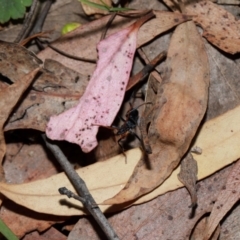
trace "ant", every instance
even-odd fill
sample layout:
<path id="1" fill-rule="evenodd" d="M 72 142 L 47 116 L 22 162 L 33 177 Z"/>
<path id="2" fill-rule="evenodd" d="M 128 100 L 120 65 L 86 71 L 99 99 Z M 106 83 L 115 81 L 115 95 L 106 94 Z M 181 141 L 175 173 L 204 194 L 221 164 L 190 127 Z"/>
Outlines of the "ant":
<path id="1" fill-rule="evenodd" d="M 126 138 L 129 133 L 133 134 L 139 141 L 143 144 L 141 139 L 136 133 L 131 130 L 135 129 L 138 125 L 139 113 L 137 109 L 142 106 L 146 104 L 153 104 L 150 102 L 146 102 L 148 103 L 144 103 L 135 108 L 133 108 L 131 102 L 130 104 L 131 108 L 126 114 L 126 120 L 121 117 L 120 117 L 123 122 L 124 120 L 124 122 L 120 127 L 112 126 L 113 128 L 118 130 L 116 134 L 121 136 L 118 141 L 118 145 L 119 145 L 122 151 L 122 153 L 125 157 L 125 161 L 126 159 L 126 155 L 124 151 L 123 145 L 121 143 L 122 140 Z"/>

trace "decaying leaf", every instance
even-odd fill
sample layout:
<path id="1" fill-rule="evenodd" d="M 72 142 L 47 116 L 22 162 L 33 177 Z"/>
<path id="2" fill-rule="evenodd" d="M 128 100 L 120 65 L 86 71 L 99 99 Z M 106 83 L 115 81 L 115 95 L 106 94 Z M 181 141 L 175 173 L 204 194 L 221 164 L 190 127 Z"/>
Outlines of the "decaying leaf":
<path id="1" fill-rule="evenodd" d="M 194 144 L 202 149 L 202 154 L 192 154 L 198 163 L 198 180 L 203 179 L 238 159 L 240 155 L 240 124 L 240 105 L 234 109 L 220 116 L 205 123 L 201 129 Z M 0 192 L 13 201 L 19 204 L 38 212 L 69 216 L 86 214 L 83 208 L 71 208 L 61 203 L 68 202 L 76 206 L 76 201 L 65 198 L 58 193 L 56 189 L 63 185 L 72 190 L 72 186 L 64 173 L 61 173 L 46 179 L 41 180 L 25 184 L 8 184 L 0 183 Z M 125 157 L 121 154 L 110 159 L 108 161 L 96 163 L 86 167 L 77 170 L 78 174 L 88 183 L 88 187 L 91 193 L 99 204 L 112 197 L 124 188 L 135 167 L 142 155 L 141 150 L 136 148 L 126 152 L 128 161 L 128 164 L 125 164 Z M 179 181 L 177 175 L 181 169 L 177 168 L 158 188 L 134 201 L 131 204 L 141 204 L 169 191 L 172 191 L 184 185 Z M 99 205 L 102 211 L 112 210 L 118 210 L 130 204 L 125 205 L 117 205 L 119 206 L 111 210 L 111 205 Z"/>
<path id="2" fill-rule="evenodd" d="M 129 78 L 132 66 L 132 63 L 136 47 L 137 33 L 138 29 L 144 22 L 153 17 L 153 13 L 151 12 L 137 21 L 133 25 L 118 32 L 101 41 L 98 45 L 99 59 L 96 68 L 84 93 L 80 99 L 78 105 L 57 116 L 51 117 L 46 129 L 46 133 L 49 138 L 55 140 L 66 140 L 70 142 L 78 144 L 84 152 L 89 152 L 97 146 L 97 142 L 96 135 L 100 125 L 105 126 L 111 126 L 121 105 Z"/>
<path id="3" fill-rule="evenodd" d="M 221 7 L 207 0 L 202 0 L 186 6 L 186 14 L 197 15 L 193 19 L 196 23 L 200 25 L 204 30 L 203 35 L 206 39 L 219 48 L 224 51 L 229 53 L 234 54 L 240 51 L 240 28 L 239 21 L 230 13 Z"/>
<path id="4" fill-rule="evenodd" d="M 83 25 L 75 30 L 63 36 L 56 41 L 52 45 L 57 48 L 74 56 L 85 58 L 97 59 L 97 55 L 96 46 L 99 41 L 101 37 L 102 31 L 105 27 L 110 17 L 111 16 L 107 16 L 102 18 Z M 172 28 L 177 25 L 190 19 L 190 17 L 179 13 L 173 13 L 166 11 L 153 11 L 156 17 L 145 24 L 139 29 L 137 40 L 137 47 L 138 47 L 150 41 L 157 36 L 162 33 Z M 48 58 L 53 59 L 74 70 L 83 74 L 87 75 L 92 74 L 95 64 L 87 62 L 70 59 L 56 52 L 50 48 L 46 48 L 37 55 L 40 59 L 44 60 Z M 125 18 L 117 15 L 112 24 L 108 30 L 107 35 L 108 36 L 120 30 L 124 27 L 127 27 L 134 23 L 135 19 Z"/>
<path id="5" fill-rule="evenodd" d="M 154 107 L 154 117 L 149 130 L 149 139 L 153 152 L 148 158 L 148 167 L 144 159 L 140 160 L 124 189 L 112 199 L 105 201 L 106 204 L 116 204 L 132 200 L 151 191 L 162 183 L 172 172 L 188 149 L 193 137 L 194 136 L 206 110 L 208 96 L 209 76 L 209 71 L 208 60 L 203 41 L 196 28 L 195 24 L 190 21 L 178 26 L 175 31 L 171 39 L 167 57 L 167 67 L 163 81 L 158 90 L 157 100 Z"/>
<path id="6" fill-rule="evenodd" d="M 0 161 L 2 161 L 3 157 L 5 154 L 6 149 L 5 140 L 3 132 L 3 127 L 5 122 L 22 95 L 29 86 L 33 80 L 35 76 L 39 70 L 39 68 L 36 68 L 29 73 L 22 77 L 13 84 L 8 87 L 4 89 L 0 92 L 0 100 L 1 98 L 0 105 L 1 110 L 0 117 L 0 124 L 1 128 L 0 135 Z"/>
<path id="7" fill-rule="evenodd" d="M 42 64 L 42 61 L 38 58 L 37 58 L 35 54 L 23 47 L 17 44 L 8 42 L 0 41 L 0 64 L 1 74 L 7 77 L 13 82 L 14 82 L 20 79 L 38 67 Z"/>
<path id="8" fill-rule="evenodd" d="M 191 200 L 192 202 L 191 207 L 195 207 L 197 203 L 197 194 L 196 190 L 197 174 L 198 171 L 197 164 L 196 160 L 193 158 L 191 153 L 188 153 L 186 157 L 181 161 L 180 173 L 178 174 L 178 178 L 188 190 L 191 196 Z"/>
<path id="9" fill-rule="evenodd" d="M 199 25 L 203 28 L 204 32 L 203 31 L 203 36 L 210 42 L 222 50 L 228 53 L 234 54 L 240 51 L 240 32 L 239 21 L 232 14 L 216 4 L 208 0 L 194 0 L 190 2 L 188 0 L 184 0 L 185 4 L 185 13 L 193 16 L 193 20 Z M 176 3 L 173 4 L 173 0 L 164 0 L 165 3 L 174 10 L 176 10 Z"/>
<path id="10" fill-rule="evenodd" d="M 203 217 L 197 224 L 194 229 L 192 234 L 191 237 L 192 240 L 202 240 L 204 238 L 204 234 L 206 230 L 206 228 L 208 221 L 209 218 L 207 217 Z M 219 239 L 220 229 L 220 225 L 218 225 L 218 226 L 214 232 L 213 236 L 209 239 L 213 240 L 217 240 Z"/>
<path id="11" fill-rule="evenodd" d="M 72 107 L 77 104 L 78 100 L 83 94 L 85 89 L 88 82 L 87 76 L 85 76 L 73 70 L 68 68 L 61 64 L 55 61 L 50 59 L 46 59 L 44 63 L 44 69 L 42 74 L 37 78 L 32 87 L 32 89 L 23 100 L 20 106 L 16 108 L 14 114 L 10 118 L 4 130 L 6 131 L 11 129 L 28 128 L 36 129 L 41 131 L 45 131 L 47 123 L 51 115 L 55 114 L 59 114 L 64 111 Z"/>
<path id="12" fill-rule="evenodd" d="M 239 183 L 240 167 L 240 161 L 238 160 L 234 165 L 232 170 L 227 179 L 226 185 L 220 192 L 214 205 L 211 213 L 209 217 L 205 235 L 205 240 L 209 239 L 218 225 L 219 223 L 226 214 L 233 206 L 239 199 L 240 193 Z"/>

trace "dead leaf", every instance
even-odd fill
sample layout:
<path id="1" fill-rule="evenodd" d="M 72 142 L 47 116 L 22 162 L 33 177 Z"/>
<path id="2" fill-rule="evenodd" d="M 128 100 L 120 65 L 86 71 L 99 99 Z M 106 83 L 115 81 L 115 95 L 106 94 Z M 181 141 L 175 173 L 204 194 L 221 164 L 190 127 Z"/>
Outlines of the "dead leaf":
<path id="1" fill-rule="evenodd" d="M 108 14 L 109 12 L 110 11 L 99 9 L 101 8 L 93 7 L 91 6 L 80 1 L 79 1 L 82 6 L 82 7 L 84 11 L 87 15 L 100 14 Z M 112 6 L 112 1 L 110 0 L 103 0 L 105 1 L 99 0 L 91 0 L 91 2 L 96 3 L 102 5 L 103 5 L 103 3 L 110 7 Z"/>
<path id="2" fill-rule="evenodd" d="M 190 194 L 192 203 L 191 206 L 191 207 L 195 207 L 197 203 L 197 197 L 196 186 L 198 169 L 196 160 L 193 158 L 191 153 L 188 153 L 186 157 L 181 161 L 180 169 L 180 173 L 178 174 L 178 178 L 188 190 Z"/>
<path id="3" fill-rule="evenodd" d="M 154 153 L 148 156 L 149 168 L 144 159 L 140 160 L 124 189 L 115 197 L 104 202 L 106 204 L 117 204 L 132 200 L 145 194 L 151 191 L 162 183 L 172 172 L 174 168 L 178 165 L 181 158 L 186 152 L 195 134 L 205 112 L 207 106 L 209 79 L 209 71 L 208 60 L 203 41 L 196 28 L 195 24 L 190 21 L 178 26 L 172 36 L 168 52 L 166 75 L 158 90 L 157 102 L 154 107 L 154 118 L 149 130 L 149 141 Z"/>
<path id="4" fill-rule="evenodd" d="M 239 187 L 240 161 L 238 160 L 234 165 L 227 179 L 226 185 L 220 192 L 214 205 L 208 220 L 208 224 L 206 230 L 204 239 L 206 240 L 209 239 L 221 220 L 239 199 L 239 194 L 240 192 Z"/>
<path id="5" fill-rule="evenodd" d="M 26 48 L 14 43 L 4 42 L 5 41 L 0 41 L 0 64 L 1 74 L 7 77 L 13 82 L 15 82 L 23 77 L 38 67 L 42 64 L 42 61 L 38 58 L 37 58 L 35 54 L 28 50 Z"/>
<path id="6" fill-rule="evenodd" d="M 32 89 L 23 100 L 18 108 L 16 108 L 14 114 L 10 118 L 4 130 L 6 131 L 11 129 L 28 128 L 36 129 L 41 131 L 45 131 L 46 126 L 49 119 L 51 115 L 55 114 L 59 114 L 64 111 L 72 107 L 76 104 L 78 100 L 83 94 L 85 89 L 88 82 L 87 76 L 85 76 L 73 70 L 68 68 L 61 64 L 53 60 L 47 59 L 44 64 L 44 71 L 36 80 L 33 85 Z"/>
<path id="7" fill-rule="evenodd" d="M 6 150 L 5 140 L 3 132 L 3 127 L 6 121 L 10 114 L 22 95 L 29 86 L 38 72 L 40 68 L 36 68 L 36 69 L 31 71 L 13 84 L 6 88 L 0 92 L 1 105 L 0 106 L 1 110 L 0 117 L 0 124 L 1 128 L 0 137 L 0 160 L 1 162 L 5 154 Z"/>
<path id="8" fill-rule="evenodd" d="M 111 126 L 121 106 L 132 67 L 132 63 L 136 47 L 137 33 L 138 29 L 144 22 L 153 17 L 153 13 L 151 12 L 129 27 L 118 32 L 99 42 L 98 46 L 99 58 L 96 68 L 85 91 L 78 104 L 78 105 L 57 116 L 51 117 L 46 129 L 46 133 L 49 138 L 55 140 L 66 140 L 70 142 L 78 144 L 82 148 L 83 152 L 89 152 L 97 146 L 97 141 L 96 136 L 100 125 L 103 126 Z"/>
<path id="9" fill-rule="evenodd" d="M 209 1 L 205 0 L 203 1 L 199 1 L 194 4 L 190 4 L 186 6 L 186 13 L 193 15 L 198 15 L 192 19 L 204 29 L 203 36 L 204 37 L 213 44 L 222 50 L 228 53 L 234 54 L 240 51 L 240 32 L 239 21 L 230 13 L 221 7 Z"/>
<path id="10" fill-rule="evenodd" d="M 198 203 L 194 217 L 188 218 L 191 211 L 188 207 L 191 202 L 189 194 L 185 188 L 180 189 L 166 193 L 146 203 L 131 207 L 114 214 L 108 215 L 108 221 L 116 231 L 120 239 L 128 240 L 139 239 L 137 240 L 156 239 L 162 239 L 185 240 L 189 239 L 194 240 L 191 237 L 192 230 L 198 222 L 206 213 L 210 212 L 213 206 L 213 202 L 216 200 L 217 194 L 224 184 L 224 180 L 228 174 L 230 169 L 228 167 L 199 182 L 197 186 L 199 196 Z M 98 240 L 105 239 L 103 235 L 96 233 L 96 225 L 90 216 L 82 216 L 71 232 L 68 237 L 69 240 L 75 240 L 81 238 Z M 238 225 L 236 225 L 235 230 L 238 231 Z M 222 240 L 229 239 L 223 237 Z M 239 239 L 237 238 L 229 238 L 232 239 Z"/>
<path id="11" fill-rule="evenodd" d="M 202 149 L 202 154 L 192 154 L 198 163 L 198 180 L 202 179 L 225 167 L 238 159 L 240 155 L 240 124 L 240 105 L 238 107 L 220 116 L 205 123 L 201 129 L 194 144 Z M 66 201 L 76 207 L 76 201 L 65 198 L 58 193 L 56 189 L 59 187 L 64 186 L 73 191 L 71 184 L 65 174 L 61 173 L 46 179 L 41 180 L 25 184 L 8 184 L 0 183 L 0 192 L 14 202 L 38 212 L 64 216 L 79 215 L 85 214 L 85 211 L 78 204 L 78 208 L 70 208 L 62 203 Z M 89 190 L 99 204 L 112 197 L 124 188 L 135 167 L 142 155 L 141 150 L 136 148 L 126 152 L 128 161 L 128 164 L 125 164 L 125 157 L 121 154 L 110 159 L 108 161 L 96 163 L 84 168 L 77 170 L 78 174 L 87 182 Z M 132 202 L 131 204 L 141 204 L 167 192 L 184 186 L 178 179 L 177 175 L 181 169 L 177 168 L 160 186 L 153 191 Z M 99 205 L 102 211 L 110 210 L 111 205 Z M 131 206 L 130 205 L 120 205 L 112 210 L 118 210 L 126 206 Z"/>
<path id="12" fill-rule="evenodd" d="M 60 231 L 57 230 L 53 227 L 51 227 L 51 228 L 45 231 L 44 233 L 40 234 L 36 231 L 26 234 L 22 240 L 33 240 L 31 239 L 38 240 L 67 240 L 67 236 L 63 235 Z"/>
<path id="13" fill-rule="evenodd" d="M 102 18 L 83 25 L 71 32 L 63 36 L 53 43 L 52 45 L 57 48 L 74 56 L 85 58 L 97 59 L 97 55 L 96 46 L 100 40 L 102 32 L 106 25 L 110 17 L 111 16 L 106 16 Z M 177 13 L 173 13 L 166 11 L 153 11 L 156 17 L 145 24 L 139 29 L 137 40 L 137 47 L 141 46 L 154 38 L 160 34 L 181 23 L 190 19 L 188 16 Z M 74 60 L 59 54 L 50 48 L 46 48 L 37 55 L 40 59 L 44 60 L 48 58 L 53 59 L 72 69 L 85 75 L 91 75 L 96 65 L 92 63 Z M 107 37 L 115 33 L 120 30 L 124 27 L 129 27 L 135 20 L 133 19 L 125 18 L 117 15 L 107 33 Z"/>
<path id="14" fill-rule="evenodd" d="M 201 240 L 203 239 L 206 228 L 208 221 L 208 217 L 203 217 L 197 224 L 193 230 L 193 232 L 190 239 L 193 240 Z M 209 239 L 212 240 L 218 240 L 219 238 L 220 230 L 220 226 L 219 224 L 216 230 L 215 229 L 213 236 Z"/>
<path id="15" fill-rule="evenodd" d="M 60 223 L 66 220 L 66 217 L 53 216 L 39 213 L 32 211 L 7 200 L 5 201 L 4 202 L 4 206 L 1 207 L 0 214 L 1 219 L 2 219 L 5 223 L 19 238 L 23 237 L 26 233 L 34 230 L 38 230 L 40 232 L 44 231 L 56 223 Z"/>
<path id="16" fill-rule="evenodd" d="M 192 15 L 195 22 L 202 27 L 204 31 L 203 36 L 210 42 L 222 50 L 228 53 L 234 54 L 240 51 L 240 33 L 239 20 L 229 12 L 218 5 L 208 0 L 195 0 L 190 2 L 185 0 L 185 9 L 184 13 L 187 14 Z M 176 2 L 174 5 L 172 0 L 163 0 L 167 5 L 176 11 Z"/>

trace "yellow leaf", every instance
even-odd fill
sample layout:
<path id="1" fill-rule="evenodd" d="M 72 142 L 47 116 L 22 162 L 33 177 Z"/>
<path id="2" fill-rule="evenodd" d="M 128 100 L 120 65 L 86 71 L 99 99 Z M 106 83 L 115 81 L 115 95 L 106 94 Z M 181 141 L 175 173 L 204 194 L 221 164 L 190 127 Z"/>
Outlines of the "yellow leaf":
<path id="1" fill-rule="evenodd" d="M 205 123 L 199 133 L 194 145 L 202 148 L 202 155 L 193 154 L 198 163 L 198 178 L 202 179 L 212 174 L 222 168 L 232 163 L 240 157 L 240 105 L 234 109 L 220 116 Z M 63 196 L 58 193 L 58 188 L 64 186 L 73 190 L 69 181 L 63 172 L 46 179 L 24 184 L 14 185 L 0 183 L 0 192 L 10 199 L 19 204 L 38 212 L 68 216 L 85 214 L 80 203 L 76 201 Z M 114 157 L 104 162 L 100 162 L 78 170 L 78 174 L 84 179 L 87 185 L 97 202 L 100 203 L 112 197 L 124 187 L 132 172 L 142 155 L 140 150 L 136 148 L 127 152 L 128 163 L 125 165 L 125 158 L 122 154 Z M 182 186 L 177 177 L 179 171 L 178 167 L 165 182 L 159 187 L 150 193 L 140 198 L 131 204 L 139 204 L 150 200 L 169 191 L 174 190 Z M 111 210 L 117 210 L 117 206 L 113 209 L 110 205 L 100 205 L 100 208 L 104 211 L 111 207 Z M 69 205 L 63 204 L 68 202 L 74 204 L 71 208 Z M 128 205 L 123 206 L 118 206 L 119 209 Z"/>

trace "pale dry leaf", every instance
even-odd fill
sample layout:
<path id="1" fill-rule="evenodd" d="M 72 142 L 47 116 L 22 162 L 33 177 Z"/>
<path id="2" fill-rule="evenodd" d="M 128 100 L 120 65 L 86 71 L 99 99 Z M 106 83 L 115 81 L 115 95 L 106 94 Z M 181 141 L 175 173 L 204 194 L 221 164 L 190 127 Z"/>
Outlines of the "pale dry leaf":
<path id="1" fill-rule="evenodd" d="M 182 159 L 180 167 L 180 172 L 178 175 L 178 177 L 179 181 L 183 183 L 183 184 L 188 190 L 190 194 L 192 203 L 192 207 L 196 206 L 197 202 L 197 194 L 196 189 L 197 175 L 198 171 L 197 164 L 196 160 L 193 158 L 191 153 L 188 153 L 186 157 L 183 159 Z"/>
<path id="2" fill-rule="evenodd" d="M 66 216 L 86 214 L 85 210 L 81 204 L 75 200 L 69 199 L 65 196 L 60 195 L 57 189 L 64 186 L 70 190 L 75 191 L 64 172 L 45 179 L 24 184 L 17 184 L 11 185 L 0 183 L 0 192 L 2 193 L 15 202 L 21 205 L 36 211 L 49 214 Z M 142 154 L 140 149 L 134 149 L 125 153 L 129 160 L 127 165 L 122 154 L 114 157 L 106 161 L 97 163 L 77 170 L 77 173 L 83 178 L 91 192 L 96 202 L 100 203 L 107 198 L 111 197 L 122 189 L 137 163 Z M 110 206 L 104 206 L 100 208 L 105 211 Z M 73 204 L 70 209 L 68 203 Z M 116 168 L 120 174 L 116 174 Z"/>
<path id="3" fill-rule="evenodd" d="M 148 156 L 148 165 L 144 159 L 140 160 L 124 189 L 112 199 L 105 201 L 106 204 L 116 204 L 121 203 L 135 199 L 151 191 L 162 183 L 172 172 L 188 149 L 191 142 L 206 111 L 208 97 L 209 77 L 209 71 L 208 60 L 203 41 L 197 30 L 195 25 L 191 20 L 178 26 L 172 36 L 167 57 L 167 69 L 162 83 L 159 87 L 156 103 L 153 107 L 154 115 L 152 122 L 149 129 L 149 142 L 153 153 Z"/>
<path id="4" fill-rule="evenodd" d="M 66 140 L 70 142 L 78 144 L 82 148 L 83 152 L 90 152 L 98 145 L 96 137 L 100 125 L 103 126 L 111 126 L 121 106 L 124 97 L 132 66 L 134 55 L 136 48 L 137 33 L 140 26 L 146 21 L 154 16 L 152 12 L 151 12 L 137 21 L 133 25 L 118 32 L 99 42 L 98 47 L 99 59 L 95 70 L 83 95 L 80 99 L 78 105 L 68 110 L 57 116 L 52 116 L 49 121 L 46 130 L 46 134 L 50 139 L 57 140 Z"/>
<path id="5" fill-rule="evenodd" d="M 203 240 L 204 236 L 204 235 L 208 221 L 208 217 L 203 217 L 196 225 L 193 230 L 190 240 Z M 220 232 L 220 225 L 218 225 L 218 226 L 214 232 L 213 236 L 208 240 L 218 240 Z"/>
<path id="6" fill-rule="evenodd" d="M 208 222 L 206 230 L 204 239 L 206 240 L 210 238 L 216 228 L 222 219 L 233 206 L 239 199 L 240 195 L 240 186 L 239 182 L 240 168 L 240 160 L 238 160 L 233 166 L 231 171 L 226 181 L 226 185 L 220 192 L 214 205 L 208 220 Z"/>
<path id="7" fill-rule="evenodd" d="M 52 45 L 57 48 L 74 56 L 85 58 L 97 59 L 97 55 L 96 46 L 100 40 L 102 32 L 106 25 L 110 17 L 111 16 L 106 16 L 102 18 L 83 25 L 71 32 L 63 36 L 53 43 Z M 190 17 L 179 13 L 173 13 L 166 11 L 153 11 L 156 17 L 145 24 L 139 29 L 137 40 L 137 47 L 141 46 L 146 43 L 150 41 L 157 36 L 162 33 L 168 30 L 181 23 L 190 19 Z M 53 59 L 74 70 L 86 75 L 92 74 L 95 64 L 87 62 L 75 60 L 69 58 L 56 52 L 50 48 L 45 49 L 37 55 L 40 59 L 44 60 L 48 58 Z M 112 24 L 108 30 L 107 35 L 108 36 L 115 33 L 120 30 L 124 27 L 130 26 L 135 20 L 133 19 L 125 18 L 117 15 Z"/>
<path id="8" fill-rule="evenodd" d="M 199 133 L 193 145 L 202 148 L 202 154 L 192 154 L 198 163 L 198 179 L 200 180 L 227 166 L 238 159 L 240 155 L 240 124 L 240 105 L 234 109 L 214 119 L 210 120 L 204 124 Z M 56 190 L 58 187 L 65 186 L 72 190 L 72 186 L 64 173 L 61 173 L 46 179 L 25 184 L 17 184 L 15 185 L 0 183 L 0 192 L 13 201 L 19 204 L 38 212 L 67 216 L 87 214 L 78 204 L 79 208 L 69 208 L 68 205 L 61 204 L 67 201 L 75 206 L 77 202 L 69 198 L 69 200 L 60 195 Z M 90 191 L 98 203 L 102 211 L 106 211 L 111 209 L 111 205 L 104 205 L 99 204 L 112 197 L 120 191 L 125 186 L 135 167 L 142 155 L 141 150 L 136 148 L 126 152 L 129 163 L 125 164 L 125 158 L 122 154 L 100 163 L 96 163 L 84 168 L 77 170 L 78 174 L 84 179 L 87 184 Z M 167 192 L 184 186 L 178 179 L 177 175 L 180 171 L 179 166 L 158 188 L 134 201 L 129 205 L 120 205 L 112 210 L 119 210 L 130 205 L 141 204 Z"/>
<path id="9" fill-rule="evenodd" d="M 1 127 L 0 136 L 0 161 L 2 161 L 6 151 L 6 147 L 4 135 L 3 131 L 3 127 L 10 114 L 22 95 L 29 86 L 38 72 L 40 68 L 36 68 L 24 76 L 22 77 L 13 84 L 4 89 L 0 92 L 0 100 L 1 98 L 0 105 L 1 110 L 0 117 L 0 129 Z"/>

